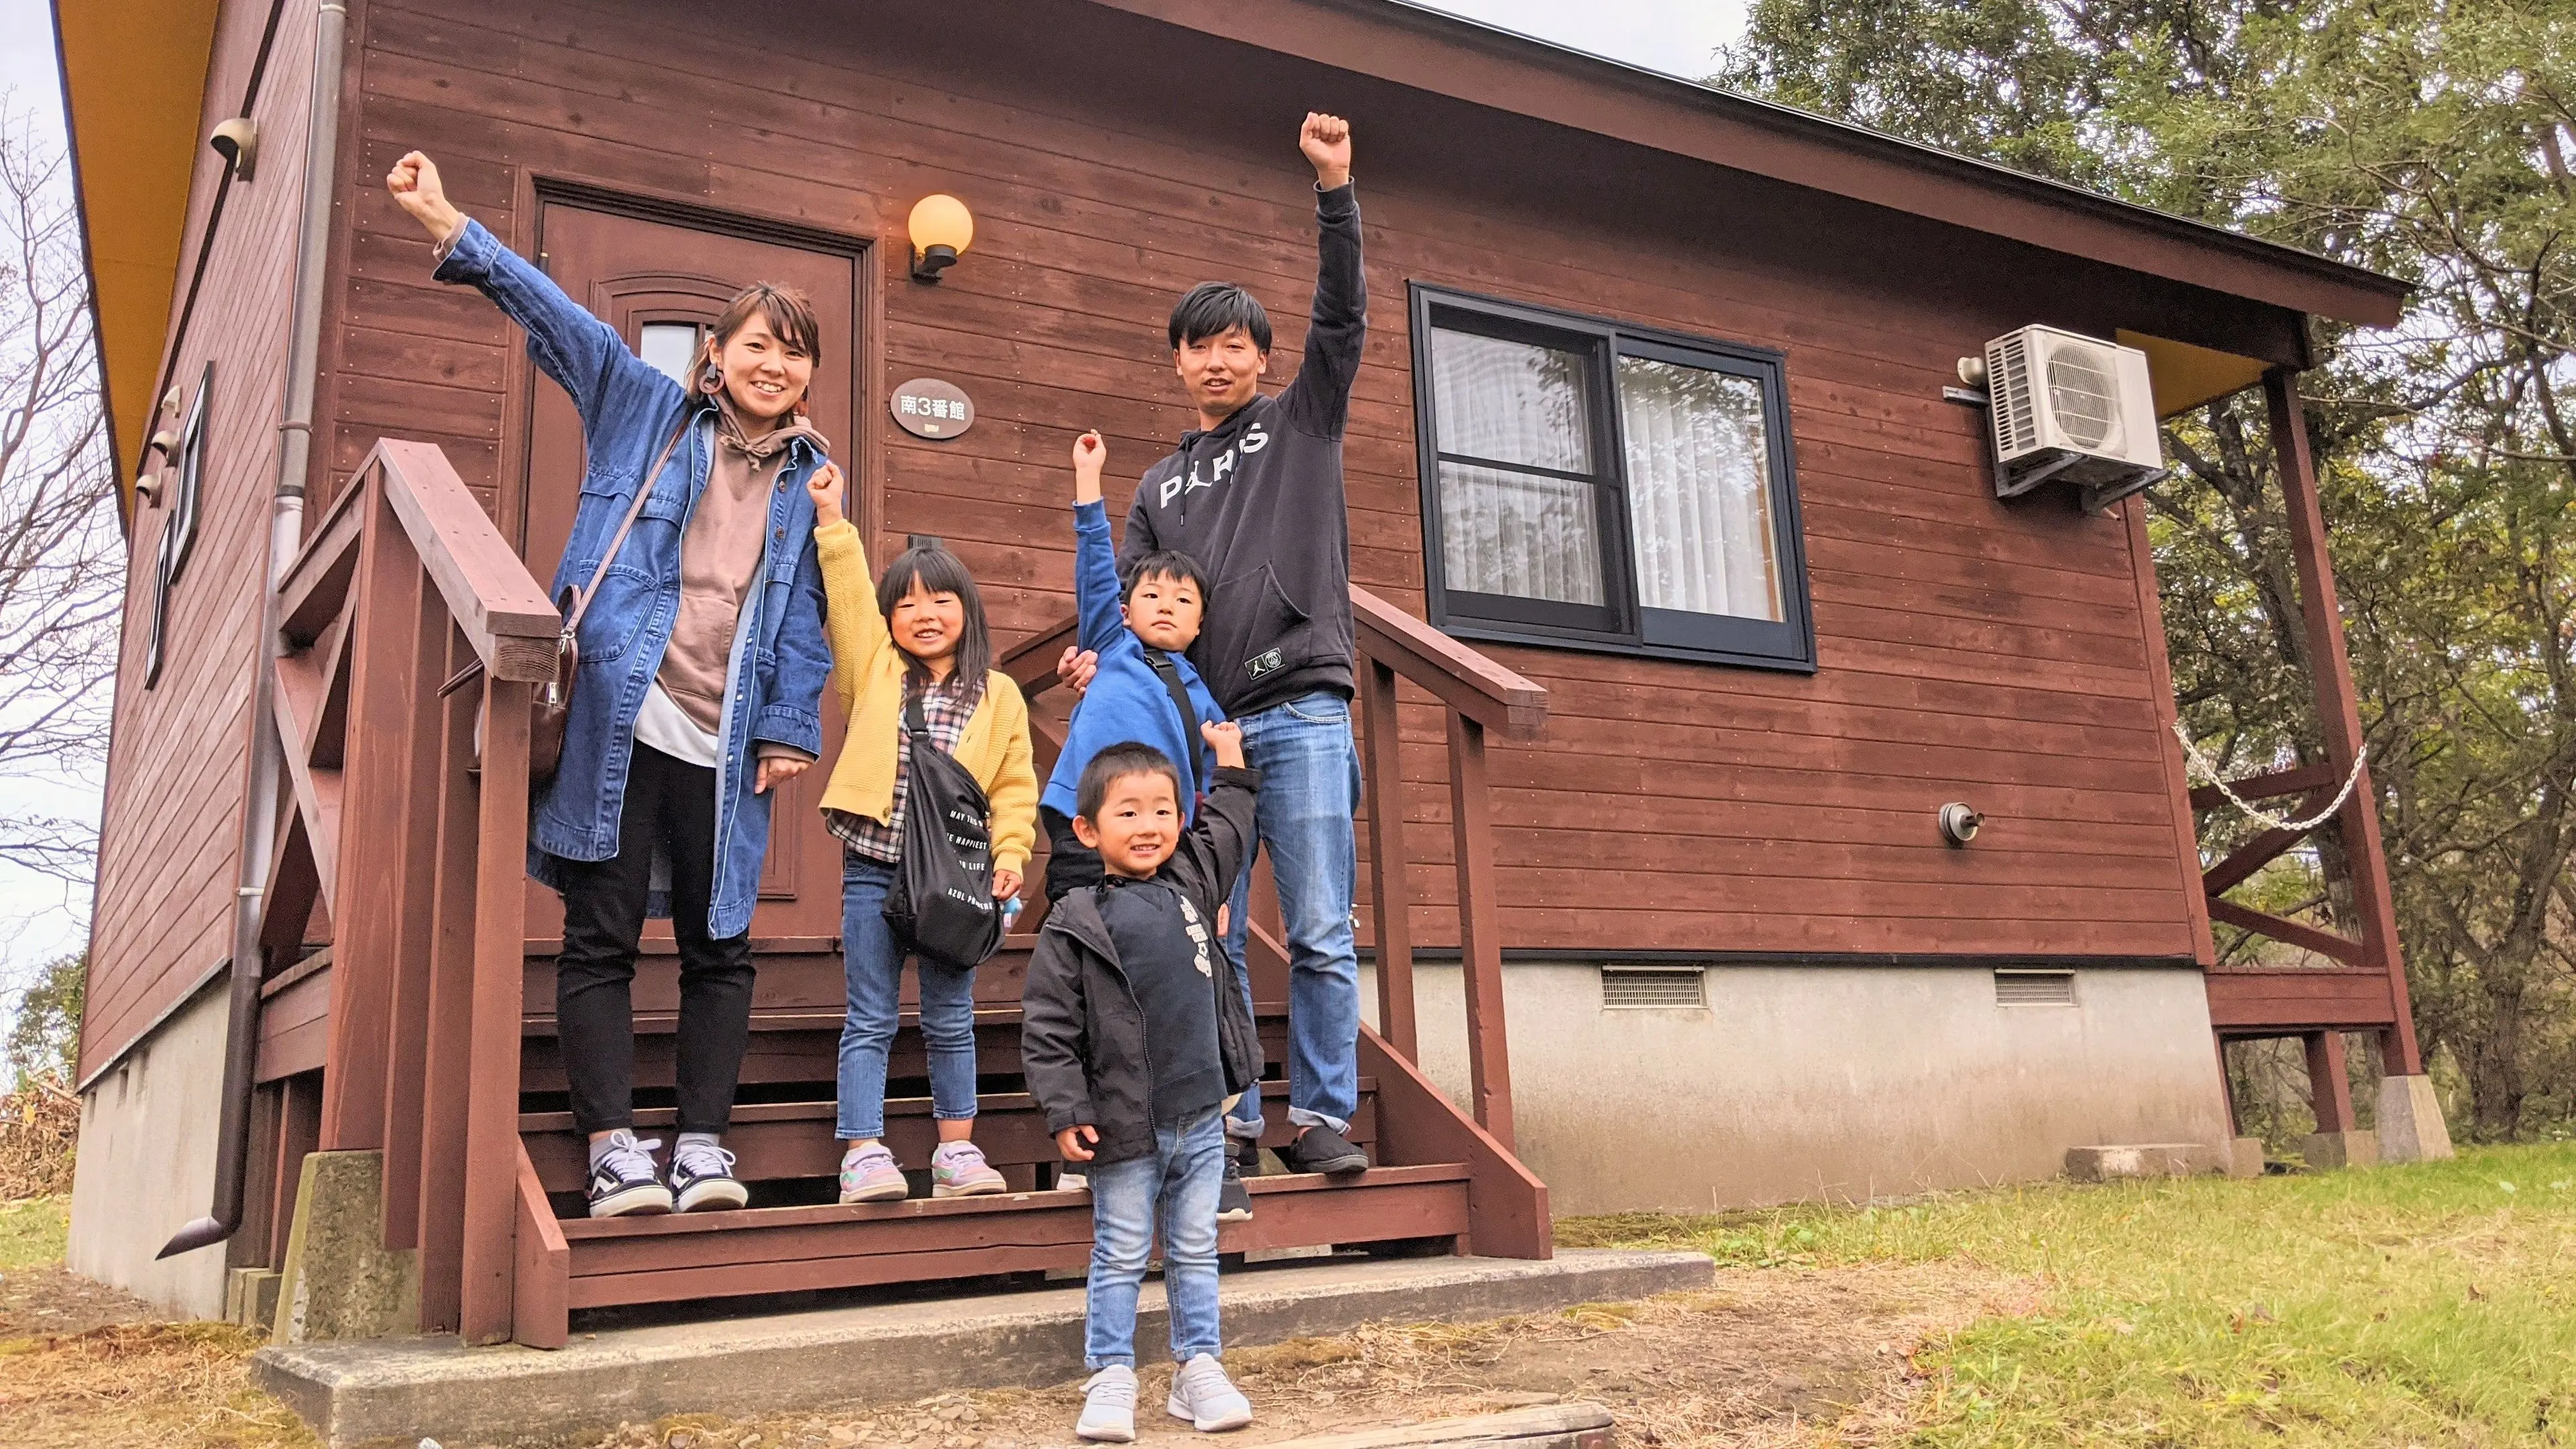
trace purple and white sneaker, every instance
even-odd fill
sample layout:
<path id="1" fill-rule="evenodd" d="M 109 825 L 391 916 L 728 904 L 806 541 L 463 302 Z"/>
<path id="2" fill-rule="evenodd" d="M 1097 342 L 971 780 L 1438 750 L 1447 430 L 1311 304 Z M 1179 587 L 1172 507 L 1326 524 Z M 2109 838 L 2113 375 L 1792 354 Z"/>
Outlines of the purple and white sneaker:
<path id="1" fill-rule="evenodd" d="M 932 1194 L 935 1198 L 1004 1193 L 1008 1187 L 1002 1175 L 988 1163 L 978 1147 L 970 1141 L 961 1140 L 941 1144 L 932 1155 Z"/>
<path id="2" fill-rule="evenodd" d="M 843 1204 L 894 1201 L 908 1197 L 909 1185 L 890 1150 L 878 1142 L 847 1149 L 840 1168 L 838 1201 Z"/>

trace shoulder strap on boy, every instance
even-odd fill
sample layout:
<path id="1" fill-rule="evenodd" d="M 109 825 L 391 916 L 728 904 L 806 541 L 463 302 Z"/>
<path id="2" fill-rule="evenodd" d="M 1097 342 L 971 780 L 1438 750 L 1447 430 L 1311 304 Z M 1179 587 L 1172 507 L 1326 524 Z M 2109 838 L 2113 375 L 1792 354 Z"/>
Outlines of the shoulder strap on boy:
<path id="1" fill-rule="evenodd" d="M 1180 682 L 1180 666 L 1172 662 L 1172 656 L 1147 644 L 1143 659 L 1162 684 L 1162 691 L 1172 697 L 1172 708 L 1180 712 L 1180 742 L 1185 750 L 1190 750 L 1190 778 L 1201 786 L 1209 782 L 1198 778 L 1202 772 L 1198 766 L 1198 707 L 1190 703 L 1190 687 Z"/>

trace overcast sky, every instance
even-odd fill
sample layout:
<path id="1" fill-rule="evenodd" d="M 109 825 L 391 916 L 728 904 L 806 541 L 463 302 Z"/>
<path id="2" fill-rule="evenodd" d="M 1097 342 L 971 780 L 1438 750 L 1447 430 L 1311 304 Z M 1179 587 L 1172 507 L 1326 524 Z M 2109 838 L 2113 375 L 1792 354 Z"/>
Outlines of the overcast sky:
<path id="1" fill-rule="evenodd" d="M 1609 58 L 1694 79 L 1713 71 L 1715 49 L 1736 37 L 1743 24 L 1745 0 L 1442 0 L 1433 7 Z M 15 969 L 77 947 L 85 931 L 86 893 L 0 866 L 0 983 Z M 45 0 L 0 0 L 0 86 L 10 90 L 12 103 L 59 145 L 61 107 L 51 32 L 51 9 Z M 96 817 L 96 781 L 42 782 L 20 778 L 0 781 L 0 790 L 48 811 Z"/>

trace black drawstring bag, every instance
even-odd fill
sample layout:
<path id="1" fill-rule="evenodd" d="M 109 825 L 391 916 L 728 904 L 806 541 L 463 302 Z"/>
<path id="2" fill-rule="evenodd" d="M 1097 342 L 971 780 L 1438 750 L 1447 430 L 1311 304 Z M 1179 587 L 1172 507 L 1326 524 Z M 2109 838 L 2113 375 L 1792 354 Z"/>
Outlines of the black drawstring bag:
<path id="1" fill-rule="evenodd" d="M 917 696 L 906 700 L 904 722 L 911 740 L 902 861 L 882 911 L 898 943 L 922 959 L 962 970 L 978 966 L 999 948 L 1005 931 L 1002 916 L 992 892 L 992 863 L 987 794 L 965 767 L 935 744 Z"/>

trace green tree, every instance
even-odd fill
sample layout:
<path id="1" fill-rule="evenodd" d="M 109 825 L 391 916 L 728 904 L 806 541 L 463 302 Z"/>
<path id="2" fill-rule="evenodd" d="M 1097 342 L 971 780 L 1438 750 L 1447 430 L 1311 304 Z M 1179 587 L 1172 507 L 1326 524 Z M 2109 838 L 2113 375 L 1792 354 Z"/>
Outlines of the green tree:
<path id="1" fill-rule="evenodd" d="M 31 983 L 13 995 L 11 1024 L 5 1039 L 0 1039 L 0 1066 L 6 1066 L 14 1089 L 24 1088 L 31 1080 L 50 1075 L 67 1084 L 74 1078 L 80 1022 L 86 984 L 86 954 L 61 957 L 38 968 Z"/>
<path id="2" fill-rule="evenodd" d="M 2570 161 L 2576 151 L 2576 12 L 2563 4 L 2342 0 L 1759 0 L 1716 82 L 2390 272 L 2418 284 L 2402 325 L 2385 334 L 2323 329 L 2321 371 L 2304 380 L 2422 1041 L 2458 1063 L 2475 1134 L 2505 1138 L 2576 1112 L 2576 956 L 2570 955 L 2576 847 L 2576 521 L 2576 379 Z M 2249 770 L 2306 757 L 2316 736 L 2297 593 L 2260 404 L 2238 397 L 2169 421 L 2165 445 L 2183 472 L 2150 502 L 2178 695 L 2187 725 L 2231 764 Z M 2324 834 L 2316 857 L 2286 859 L 2252 885 L 2271 904 L 2335 921 L 2347 911 L 2336 841 Z"/>

